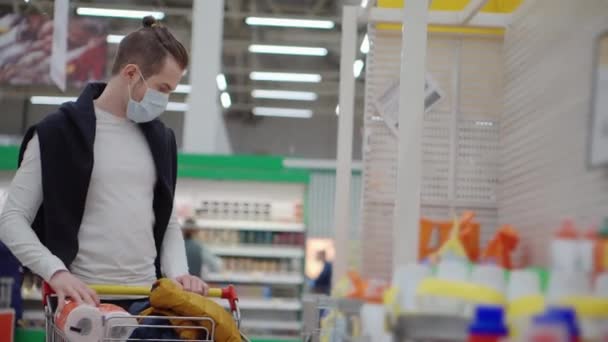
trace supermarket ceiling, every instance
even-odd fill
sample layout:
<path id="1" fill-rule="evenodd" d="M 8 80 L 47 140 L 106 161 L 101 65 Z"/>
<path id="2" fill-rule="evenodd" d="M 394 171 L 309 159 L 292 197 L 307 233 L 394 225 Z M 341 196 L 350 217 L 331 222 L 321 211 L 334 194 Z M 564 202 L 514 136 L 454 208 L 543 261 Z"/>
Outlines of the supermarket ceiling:
<path id="1" fill-rule="evenodd" d="M 362 0 L 225 0 L 225 11 L 222 68 L 232 103 L 225 113 L 231 117 L 252 118 L 251 109 L 256 106 L 291 107 L 305 105 L 317 115 L 335 115 L 338 98 L 340 31 L 340 19 L 342 6 L 346 4 L 360 4 Z M 186 45 L 190 46 L 190 33 L 192 0 L 82 0 L 70 2 L 74 8 L 83 6 L 107 8 L 121 8 L 163 11 L 166 15 L 163 21 Z M 316 29 L 255 26 L 246 24 L 247 17 L 318 19 L 333 22 L 333 27 Z M 260 70 L 289 73 L 293 72 L 321 74 L 322 81 L 318 83 L 286 83 L 255 81 L 250 79 L 251 72 Z M 251 53 L 253 45 L 264 47 L 268 45 L 278 45 L 314 47 L 320 56 Z M 19 12 L 30 6 L 47 13 L 52 13 L 53 2 L 48 0 L 0 0 L 0 9 L 5 13 L 10 11 Z M 109 34 L 117 36 L 126 34 L 139 26 L 139 20 L 115 18 L 104 18 Z M 54 94 L 52 87 L 12 87 L 3 86 L 4 96 L 25 97 L 40 93 Z M 259 93 L 259 89 L 295 91 L 297 93 Z M 107 62 L 111 62 L 117 44 L 109 44 Z M 298 100 L 280 98 L 293 96 L 302 97 Z M 175 101 L 181 101 L 185 95 L 178 94 Z M 364 61 L 364 55 L 360 54 L 360 58 Z M 362 82 L 357 86 L 362 90 Z"/>

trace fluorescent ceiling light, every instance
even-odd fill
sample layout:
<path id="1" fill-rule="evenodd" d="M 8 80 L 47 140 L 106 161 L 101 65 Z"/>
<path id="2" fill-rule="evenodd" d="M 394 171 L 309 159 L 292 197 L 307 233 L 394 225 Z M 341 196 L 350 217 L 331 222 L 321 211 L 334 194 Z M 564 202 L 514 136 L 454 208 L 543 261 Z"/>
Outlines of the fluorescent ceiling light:
<path id="1" fill-rule="evenodd" d="M 287 46 L 273 45 L 269 45 L 253 44 L 249 46 L 249 52 L 253 53 L 270 54 L 294 55 L 307 56 L 325 56 L 328 54 L 328 50 L 326 48 L 318 47 Z"/>
<path id="2" fill-rule="evenodd" d="M 367 33 L 364 37 L 360 47 L 360 52 L 364 54 L 366 54 L 369 52 L 370 48 L 370 47 L 368 35 Z"/>
<path id="3" fill-rule="evenodd" d="M 36 105 L 60 105 L 66 102 L 76 101 L 77 97 L 59 96 L 31 96 L 30 99 L 30 103 Z M 169 102 L 167 106 L 167 111 L 185 111 L 189 108 L 186 103 L 178 102 Z"/>
<path id="4" fill-rule="evenodd" d="M 364 66 L 364 62 L 361 60 L 356 60 L 353 65 L 353 69 L 354 77 L 357 78 L 361 75 L 362 70 Z"/>
<path id="5" fill-rule="evenodd" d="M 165 17 L 165 13 L 157 11 L 148 11 L 132 10 L 120 9 L 102 8 L 82 7 L 78 7 L 76 11 L 77 15 L 88 16 L 113 17 L 125 18 L 140 19 L 146 16 L 152 16 L 159 21 Z"/>
<path id="6" fill-rule="evenodd" d="M 34 96 L 30 97 L 30 103 L 36 105 L 60 105 L 66 102 L 74 101 L 78 98 L 75 97 L 59 96 Z"/>
<path id="7" fill-rule="evenodd" d="M 184 112 L 188 110 L 188 106 L 187 103 L 177 102 L 169 102 L 166 109 L 168 111 L 173 111 Z"/>
<path id="8" fill-rule="evenodd" d="M 179 84 L 173 92 L 175 93 L 179 93 L 186 94 L 190 93 L 191 89 L 191 85 L 185 84 Z"/>
<path id="9" fill-rule="evenodd" d="M 225 109 L 229 108 L 232 104 L 230 95 L 226 92 L 222 92 L 220 96 L 220 100 L 222 105 Z"/>
<path id="10" fill-rule="evenodd" d="M 311 101 L 315 101 L 318 97 L 317 94 L 313 92 L 299 91 L 270 90 L 262 89 L 253 89 L 250 95 L 254 98 L 262 98 L 269 99 L 288 100 Z"/>
<path id="11" fill-rule="evenodd" d="M 216 76 L 216 80 L 217 86 L 220 91 L 225 91 L 227 88 L 227 82 L 224 74 L 221 73 Z"/>
<path id="12" fill-rule="evenodd" d="M 369 2 L 367 1 L 369 0 L 362 0 L 360 6 L 364 8 L 366 8 L 367 7 Z"/>
<path id="13" fill-rule="evenodd" d="M 254 81 L 271 81 L 294 82 L 304 82 L 317 83 L 321 82 L 322 78 L 320 74 L 294 73 L 268 72 L 254 71 L 250 73 L 250 79 Z"/>
<path id="14" fill-rule="evenodd" d="M 335 26 L 335 22 L 328 20 L 317 20 L 299 19 L 279 18 L 257 17 L 247 17 L 245 21 L 247 25 L 254 26 L 262 26 L 285 27 L 301 28 L 324 29 L 333 29 Z"/>
<path id="15" fill-rule="evenodd" d="M 273 116 L 278 117 L 301 118 L 311 118 L 313 114 L 313 111 L 309 109 L 297 109 L 289 108 L 267 107 L 253 107 L 253 114 L 257 116 Z"/>
<path id="16" fill-rule="evenodd" d="M 109 34 L 106 39 L 107 43 L 112 44 L 119 44 L 125 36 L 123 35 L 119 35 Z"/>

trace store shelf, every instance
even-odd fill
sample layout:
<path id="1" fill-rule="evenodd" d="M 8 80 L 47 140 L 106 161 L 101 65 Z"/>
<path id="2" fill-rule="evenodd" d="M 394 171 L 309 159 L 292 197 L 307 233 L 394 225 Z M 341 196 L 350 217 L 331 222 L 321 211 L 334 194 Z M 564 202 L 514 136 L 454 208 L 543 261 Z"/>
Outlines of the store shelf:
<path id="1" fill-rule="evenodd" d="M 302 338 L 295 338 L 292 336 L 283 336 L 279 335 L 265 336 L 257 336 L 253 335 L 255 336 L 247 336 L 249 337 L 251 342 L 302 342 Z"/>
<path id="2" fill-rule="evenodd" d="M 257 273 L 211 273 L 204 277 L 206 281 L 211 282 L 243 283 L 252 284 L 265 284 L 288 285 L 301 285 L 304 281 L 304 277 L 300 274 L 279 274 Z"/>
<path id="3" fill-rule="evenodd" d="M 300 247 L 279 246 L 267 245 L 242 245 L 224 246 L 220 246 L 208 245 L 214 254 L 222 256 L 258 257 L 265 258 L 300 258 L 304 257 L 304 250 Z"/>
<path id="4" fill-rule="evenodd" d="M 279 311 L 300 311 L 302 308 L 302 304 L 300 300 L 292 299 L 270 299 L 248 298 L 240 298 L 238 303 L 240 310 L 256 310 Z M 227 308 L 229 307 L 229 303 L 225 300 L 221 299 L 213 299 L 218 303 Z"/>
<path id="5" fill-rule="evenodd" d="M 24 295 L 23 293 L 22 296 L 22 300 L 24 301 L 41 302 L 42 300 L 42 293 L 39 291 L 33 291 L 29 293 Z"/>
<path id="6" fill-rule="evenodd" d="M 231 220 L 196 219 L 197 227 L 208 229 L 241 230 L 256 231 L 291 232 L 303 232 L 305 228 L 304 223 L 275 222 L 263 221 L 253 221 Z"/>
<path id="7" fill-rule="evenodd" d="M 44 311 L 42 309 L 38 310 L 24 310 L 22 314 L 22 316 L 25 321 L 45 321 L 45 315 Z"/>
<path id="8" fill-rule="evenodd" d="M 301 330 L 302 326 L 302 323 L 298 321 L 283 321 L 261 320 L 254 320 L 244 319 L 241 324 L 241 327 L 247 329 L 257 329 L 280 330 Z"/>

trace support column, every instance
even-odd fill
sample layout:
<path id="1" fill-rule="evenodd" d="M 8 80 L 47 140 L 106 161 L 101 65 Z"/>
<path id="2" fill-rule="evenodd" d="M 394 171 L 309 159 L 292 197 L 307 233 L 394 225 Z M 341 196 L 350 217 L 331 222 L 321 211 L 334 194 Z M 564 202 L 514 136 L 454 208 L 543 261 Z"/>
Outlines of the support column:
<path id="1" fill-rule="evenodd" d="M 340 111 L 338 122 L 337 160 L 336 171 L 335 210 L 334 218 L 335 236 L 334 236 L 336 256 L 333 265 L 332 284 L 336 284 L 347 273 L 351 224 L 351 205 L 350 194 L 352 161 L 353 127 L 354 113 L 355 81 L 353 70 L 357 46 L 357 18 L 358 8 L 354 6 L 346 6 L 343 8 L 342 25 L 340 71 L 339 100 Z"/>
<path id="2" fill-rule="evenodd" d="M 223 117 L 223 112 L 219 102 L 219 97 L 216 82 L 216 77 L 221 71 L 222 42 L 223 34 L 224 0 L 193 1 L 191 54 L 190 58 L 191 62 L 189 67 L 191 90 L 188 100 L 188 110 L 185 114 L 183 132 L 183 151 L 191 153 L 209 153 L 220 154 L 230 153 L 230 146 Z"/>
<path id="3" fill-rule="evenodd" d="M 403 15 L 403 21 L 400 84 L 399 119 L 397 193 L 394 211 L 393 244 L 393 268 L 417 261 L 419 239 L 421 165 L 421 144 L 425 94 L 424 92 L 426 65 L 428 9 L 428 0 L 409 0 L 404 4 Z"/>

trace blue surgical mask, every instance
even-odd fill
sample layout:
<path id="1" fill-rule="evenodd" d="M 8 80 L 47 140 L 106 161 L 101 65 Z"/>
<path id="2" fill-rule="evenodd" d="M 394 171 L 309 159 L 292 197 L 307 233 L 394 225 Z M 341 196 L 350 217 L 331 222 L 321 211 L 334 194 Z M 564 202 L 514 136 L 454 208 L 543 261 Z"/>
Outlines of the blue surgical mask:
<path id="1" fill-rule="evenodd" d="M 140 71 L 140 75 L 147 88 L 143 98 L 140 102 L 134 101 L 131 96 L 131 87 L 128 88 L 129 94 L 129 98 L 127 110 L 127 117 L 135 123 L 143 123 L 152 121 L 158 117 L 166 110 L 169 100 L 169 95 L 150 88 Z"/>

